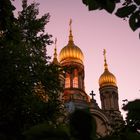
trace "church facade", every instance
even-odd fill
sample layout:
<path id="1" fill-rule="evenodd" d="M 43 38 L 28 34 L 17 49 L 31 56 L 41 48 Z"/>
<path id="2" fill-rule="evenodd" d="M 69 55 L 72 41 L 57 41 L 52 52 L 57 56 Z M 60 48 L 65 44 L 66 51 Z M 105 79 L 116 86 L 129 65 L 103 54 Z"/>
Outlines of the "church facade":
<path id="1" fill-rule="evenodd" d="M 60 52 L 59 57 L 59 62 L 57 58 L 56 47 L 55 50 L 53 62 L 57 64 L 59 63 L 61 66 L 69 68 L 65 71 L 65 75 L 63 79 L 64 91 L 62 94 L 62 98 L 67 111 L 70 113 L 74 111 L 76 109 L 84 109 L 89 108 L 90 111 L 93 117 L 95 118 L 97 127 L 97 136 L 100 137 L 106 136 L 112 132 L 114 126 L 118 126 L 122 120 L 123 120 L 119 109 L 118 100 L 118 89 L 116 81 L 116 77 L 109 71 L 106 58 L 106 50 L 104 50 L 104 71 L 99 78 L 99 91 L 101 103 L 101 108 L 99 107 L 94 98 L 94 95 L 93 90 L 90 94 L 92 98 L 91 99 L 87 93 L 86 94 L 84 80 L 85 74 L 84 65 L 83 61 L 84 57 L 83 53 L 79 47 L 74 44 L 71 25 L 72 21 L 71 20 L 69 25 L 70 27 L 68 44 L 64 47 L 62 49 Z"/>

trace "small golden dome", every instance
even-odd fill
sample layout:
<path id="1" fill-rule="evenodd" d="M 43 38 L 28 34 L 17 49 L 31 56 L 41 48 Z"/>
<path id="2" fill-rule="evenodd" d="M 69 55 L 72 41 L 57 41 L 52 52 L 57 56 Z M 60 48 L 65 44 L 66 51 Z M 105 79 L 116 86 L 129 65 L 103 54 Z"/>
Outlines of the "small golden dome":
<path id="1" fill-rule="evenodd" d="M 109 73 L 108 66 L 106 60 L 106 51 L 104 48 L 104 60 L 105 64 L 104 65 L 105 69 L 103 74 L 100 76 L 99 81 L 99 85 L 100 87 L 107 86 L 117 86 L 116 78 L 110 71 Z"/>
<path id="2" fill-rule="evenodd" d="M 70 24 L 68 25 L 70 25 L 70 29 L 69 40 L 68 45 L 63 48 L 60 53 L 59 56 L 60 63 L 63 63 L 65 61 L 70 61 L 77 62 L 83 64 L 83 59 L 84 57 L 82 52 L 80 48 L 75 45 L 73 39 L 71 27 L 72 20 L 70 20 Z"/>
<path id="3" fill-rule="evenodd" d="M 116 84 L 116 79 L 114 75 L 107 70 L 105 70 L 103 74 L 100 76 L 99 81 L 99 86 L 101 87 L 106 86 L 110 86 L 110 85 L 114 86 L 118 86 Z"/>

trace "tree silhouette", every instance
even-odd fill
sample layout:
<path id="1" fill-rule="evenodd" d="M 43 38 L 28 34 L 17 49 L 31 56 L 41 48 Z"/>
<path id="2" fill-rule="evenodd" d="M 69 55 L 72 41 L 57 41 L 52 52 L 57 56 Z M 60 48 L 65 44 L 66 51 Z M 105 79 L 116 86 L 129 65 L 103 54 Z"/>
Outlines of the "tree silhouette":
<path id="1" fill-rule="evenodd" d="M 136 99 L 136 100 L 128 102 L 123 108 L 123 110 L 127 111 L 126 122 L 128 126 L 133 132 L 138 132 L 136 131 L 140 130 L 140 99 Z"/>
<path id="2" fill-rule="evenodd" d="M 27 0 L 22 0 L 22 10 L 19 14 L 18 18 L 14 18 L 13 10 L 15 9 L 10 0 L 1 0 L 0 3 L 0 65 L 1 63 L 0 72 L 0 139 L 8 139 L 12 140 L 18 139 L 22 139 L 21 136 L 22 132 L 37 124 L 42 123 L 45 121 L 50 122 L 56 121 L 57 116 L 59 115 L 60 103 L 58 99 L 59 94 L 61 89 L 60 84 L 59 75 L 59 71 L 57 66 L 50 65 L 49 58 L 46 54 L 46 46 L 52 44 L 51 35 L 45 32 L 45 26 L 49 21 L 50 16 L 48 13 L 39 18 L 36 16 L 39 14 L 38 5 L 34 2 L 29 5 L 27 4 Z M 40 82 L 43 88 L 44 92 L 49 98 L 45 101 L 38 97 L 35 92 L 35 86 Z"/>
<path id="3" fill-rule="evenodd" d="M 71 136 L 77 140 L 93 140 L 91 139 L 95 138 L 96 132 L 96 123 L 94 119 L 90 113 L 84 110 L 76 110 L 71 114 L 70 119 L 70 130 Z"/>

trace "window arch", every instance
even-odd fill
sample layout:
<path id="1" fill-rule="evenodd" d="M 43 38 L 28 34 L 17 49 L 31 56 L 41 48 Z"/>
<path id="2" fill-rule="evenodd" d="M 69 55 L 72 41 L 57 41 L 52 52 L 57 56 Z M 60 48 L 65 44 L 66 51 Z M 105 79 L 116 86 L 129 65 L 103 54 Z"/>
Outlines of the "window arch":
<path id="1" fill-rule="evenodd" d="M 74 88 L 78 88 L 78 74 L 77 70 L 74 70 L 73 85 Z"/>
<path id="2" fill-rule="evenodd" d="M 70 86 L 70 74 L 66 73 L 65 84 L 65 88 L 69 88 Z"/>

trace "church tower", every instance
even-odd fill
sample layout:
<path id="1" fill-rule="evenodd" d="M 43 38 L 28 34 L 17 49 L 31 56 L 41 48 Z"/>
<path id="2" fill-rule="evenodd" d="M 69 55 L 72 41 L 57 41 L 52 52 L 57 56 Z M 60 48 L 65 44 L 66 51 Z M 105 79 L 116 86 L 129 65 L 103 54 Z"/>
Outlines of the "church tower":
<path id="1" fill-rule="evenodd" d="M 106 57 L 106 51 L 104 48 L 104 73 L 100 76 L 99 80 L 99 84 L 100 88 L 99 89 L 100 93 L 101 105 L 103 110 L 106 111 L 114 110 L 119 111 L 118 100 L 118 88 L 116 82 L 116 78 L 110 71 L 109 73 Z"/>
<path id="2" fill-rule="evenodd" d="M 59 59 L 61 66 L 63 66 L 65 70 L 65 79 L 64 90 L 63 99 L 65 104 L 68 108 L 73 110 L 75 108 L 87 108 L 88 96 L 85 92 L 84 78 L 84 74 L 85 76 L 83 61 L 84 56 L 80 48 L 74 44 L 72 32 L 72 26 L 71 28 L 72 20 L 70 20 L 69 27 L 69 40 L 67 45 L 61 50 L 59 55 Z"/>
<path id="3" fill-rule="evenodd" d="M 99 88 L 101 103 L 102 110 L 105 112 L 108 117 L 110 121 L 110 124 L 114 127 L 116 127 L 116 125 L 119 125 L 122 121 L 123 120 L 121 114 L 119 110 L 118 99 L 118 89 L 116 79 L 116 77 L 109 71 L 106 58 L 106 51 L 104 48 L 104 71 L 102 75 L 100 76 L 99 80 L 99 84 L 100 88 Z"/>
<path id="4" fill-rule="evenodd" d="M 85 91 L 84 76 L 85 78 L 84 61 L 83 63 L 84 57 L 83 53 L 81 50 L 77 45 L 75 45 L 72 32 L 72 20 L 70 20 L 69 25 L 69 35 L 68 44 L 62 48 L 59 54 L 59 60 L 58 62 L 57 57 L 56 40 L 55 43 L 54 56 L 53 63 L 59 65 L 64 71 L 64 72 L 60 77 L 62 84 L 64 88 L 61 98 L 64 104 L 67 113 L 66 114 L 72 113 L 75 109 L 84 109 L 88 108 L 94 118 L 95 118 L 97 127 L 96 132 L 97 136 L 99 137 L 103 137 L 109 134 L 116 129 L 116 125 L 118 128 L 118 125 L 122 123 L 122 118 L 121 114 L 119 110 L 118 99 L 118 89 L 116 79 L 116 77 L 109 71 L 106 58 L 106 50 L 104 50 L 104 71 L 102 75 L 100 76 L 99 80 L 99 84 L 100 88 L 99 88 L 101 103 L 101 108 L 99 107 L 94 98 L 94 93 L 89 94 L 93 97 L 90 99 L 89 98 Z"/>

